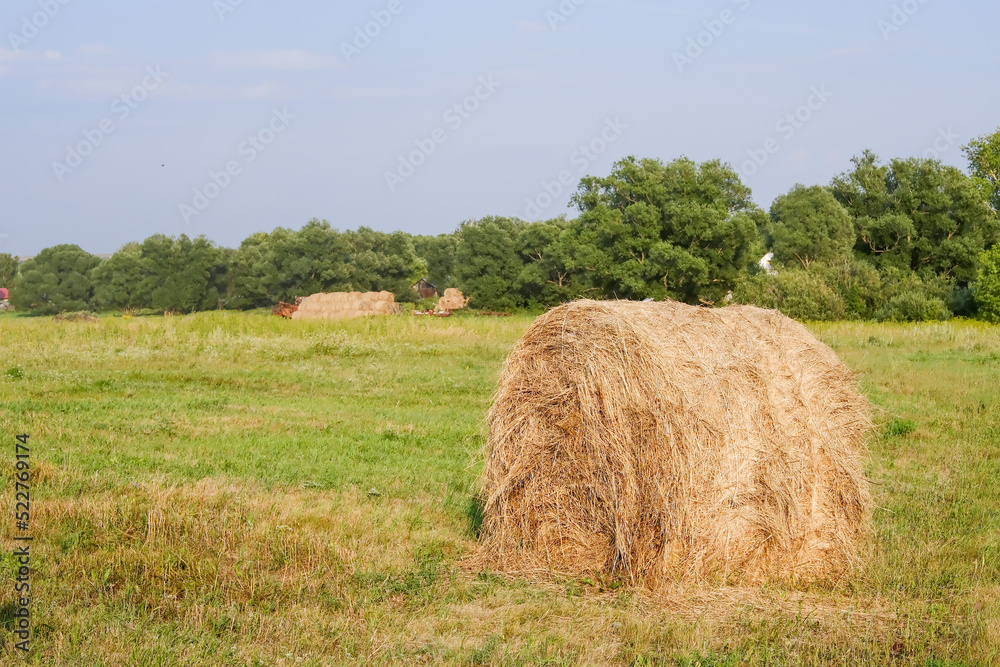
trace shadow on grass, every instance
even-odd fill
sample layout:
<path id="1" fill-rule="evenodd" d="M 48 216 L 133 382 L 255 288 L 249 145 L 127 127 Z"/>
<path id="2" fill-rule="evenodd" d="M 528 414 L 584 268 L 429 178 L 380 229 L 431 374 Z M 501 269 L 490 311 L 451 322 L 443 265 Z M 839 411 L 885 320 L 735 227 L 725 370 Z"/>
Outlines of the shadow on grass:
<path id="1" fill-rule="evenodd" d="M 15 614 L 18 609 L 18 607 L 15 602 L 11 602 L 0 606 L 0 629 L 6 632 L 11 630 L 15 627 L 16 618 Z"/>
<path id="2" fill-rule="evenodd" d="M 470 499 L 466 514 L 468 524 L 467 529 L 469 535 L 478 539 L 481 534 L 482 526 L 484 519 L 484 513 L 485 505 L 483 500 L 480 496 L 475 496 Z"/>

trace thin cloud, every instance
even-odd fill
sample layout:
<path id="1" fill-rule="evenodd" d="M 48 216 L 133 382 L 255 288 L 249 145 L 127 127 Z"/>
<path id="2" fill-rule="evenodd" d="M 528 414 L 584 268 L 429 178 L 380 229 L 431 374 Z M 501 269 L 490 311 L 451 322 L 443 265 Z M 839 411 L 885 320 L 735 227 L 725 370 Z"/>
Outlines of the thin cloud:
<path id="1" fill-rule="evenodd" d="M 342 101 L 379 100 L 407 98 L 413 96 L 413 92 L 408 90 L 384 87 L 335 87 L 330 94 L 331 98 L 335 100 Z"/>
<path id="2" fill-rule="evenodd" d="M 310 71 L 342 68 L 343 64 L 335 58 L 316 56 L 301 50 L 216 51 L 209 56 L 209 63 L 216 68 L 226 70 L 302 71 Z"/>
<path id="3" fill-rule="evenodd" d="M 12 50 L 4 47 L 0 47 L 0 77 L 14 72 L 16 67 L 22 67 L 26 64 L 42 62 L 52 62 L 62 60 L 62 54 L 58 51 L 49 50 L 41 53 L 22 50 Z"/>
<path id="4" fill-rule="evenodd" d="M 77 54 L 83 56 L 108 56 L 117 54 L 120 50 L 100 44 L 88 44 L 86 45 L 81 45 L 77 50 Z"/>
<path id="5" fill-rule="evenodd" d="M 280 86 L 272 82 L 265 82 L 257 84 L 242 86 L 232 86 L 198 85 L 180 81 L 172 86 L 164 93 L 171 96 L 189 99 L 225 101 L 240 100 L 259 100 L 276 99 L 287 97 L 287 92 Z"/>
<path id="6" fill-rule="evenodd" d="M 522 20 L 517 22 L 517 27 L 525 31 L 532 32 L 550 32 L 550 29 L 540 23 Z"/>

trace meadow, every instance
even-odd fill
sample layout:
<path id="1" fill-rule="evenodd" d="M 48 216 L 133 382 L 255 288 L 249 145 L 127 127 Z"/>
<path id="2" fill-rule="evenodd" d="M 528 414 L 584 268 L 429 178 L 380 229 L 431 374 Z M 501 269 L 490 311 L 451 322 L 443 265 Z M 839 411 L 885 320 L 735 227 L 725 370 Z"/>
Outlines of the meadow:
<path id="1" fill-rule="evenodd" d="M 868 470 L 877 504 L 863 568 L 833 586 L 714 588 L 687 583 L 651 594 L 602 577 L 525 581 L 472 570 L 462 562 L 475 546 L 479 515 L 476 497 L 485 416 L 501 363 L 531 317 L 397 317 L 339 322 L 282 320 L 263 313 L 216 312 L 166 318 L 105 316 L 95 323 L 0 315 L 0 536 L 0 663 L 47 665 L 473 665 L 1000 665 L 1000 328 L 969 322 L 914 324 L 833 323 L 808 326 L 855 371 L 876 412 Z M 31 434 L 32 648 L 28 657 L 14 649 L 14 489 L 15 435 Z"/>

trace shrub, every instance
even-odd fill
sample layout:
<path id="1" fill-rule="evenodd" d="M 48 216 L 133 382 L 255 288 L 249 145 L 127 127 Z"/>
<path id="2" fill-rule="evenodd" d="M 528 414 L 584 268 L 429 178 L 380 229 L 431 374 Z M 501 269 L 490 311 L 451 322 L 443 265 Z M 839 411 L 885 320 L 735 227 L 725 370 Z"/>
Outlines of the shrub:
<path id="1" fill-rule="evenodd" d="M 777 310 L 790 317 L 800 320 L 833 320 L 846 318 L 848 314 L 846 303 L 841 295 L 831 287 L 823 273 L 817 267 L 806 270 L 793 269 L 782 271 L 775 275 L 760 274 L 749 276 L 740 283 L 734 291 L 734 301 Z"/>
<path id="2" fill-rule="evenodd" d="M 947 301 L 955 291 L 954 284 L 944 279 L 933 276 L 924 281 L 915 272 L 889 267 L 882 272 L 882 292 L 885 301 L 875 314 L 876 320 L 904 322 L 946 320 L 952 318 L 952 311 L 948 308 Z"/>
<path id="3" fill-rule="evenodd" d="M 974 294 L 978 307 L 980 319 L 993 322 L 1000 322 L 1000 244 L 980 255 L 980 264 Z"/>

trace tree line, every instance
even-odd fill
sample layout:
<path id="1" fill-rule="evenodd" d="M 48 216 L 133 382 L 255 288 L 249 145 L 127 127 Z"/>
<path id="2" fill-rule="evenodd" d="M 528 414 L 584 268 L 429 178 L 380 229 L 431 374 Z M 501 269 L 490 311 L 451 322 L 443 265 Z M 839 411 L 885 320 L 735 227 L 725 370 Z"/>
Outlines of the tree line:
<path id="1" fill-rule="evenodd" d="M 618 161 L 606 177 L 585 176 L 571 201 L 580 215 L 533 222 L 494 216 L 464 222 L 454 233 L 431 236 L 379 232 L 363 227 L 342 232 L 325 221 L 312 220 L 299 230 L 281 228 L 251 235 L 235 249 L 220 247 L 205 238 L 155 236 L 125 246 L 105 261 L 69 244 L 51 247 L 19 266 L 14 258 L 0 256 L 0 279 L 11 285 L 13 306 L 43 315 L 74 310 L 156 309 L 184 312 L 221 308 L 246 309 L 266 307 L 316 292 L 390 290 L 401 303 L 418 299 L 411 285 L 425 277 L 441 290 L 456 286 L 472 299 L 470 306 L 491 310 L 540 309 L 575 298 L 670 299 L 709 306 L 735 302 L 774 308 L 800 319 L 938 320 L 960 315 L 1000 321 L 1000 129 L 963 147 L 970 166 L 968 173 L 926 157 L 882 161 L 870 151 L 852 159 L 852 168 L 825 185 L 796 185 L 764 210 L 753 202 L 750 190 L 730 166 L 716 159 L 699 164 L 684 157 L 668 162 L 630 157 Z M 769 268 L 758 263 L 765 253 L 773 253 Z"/>

